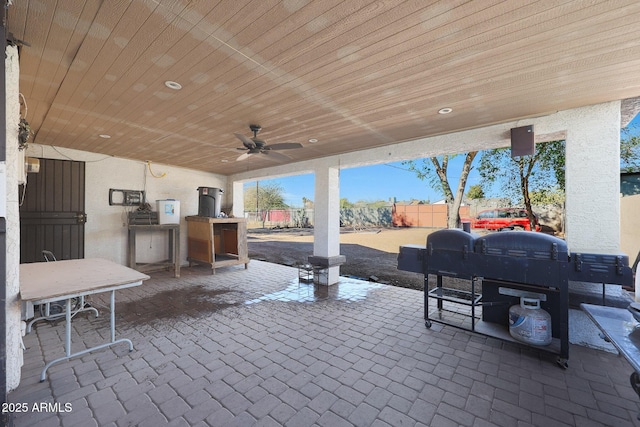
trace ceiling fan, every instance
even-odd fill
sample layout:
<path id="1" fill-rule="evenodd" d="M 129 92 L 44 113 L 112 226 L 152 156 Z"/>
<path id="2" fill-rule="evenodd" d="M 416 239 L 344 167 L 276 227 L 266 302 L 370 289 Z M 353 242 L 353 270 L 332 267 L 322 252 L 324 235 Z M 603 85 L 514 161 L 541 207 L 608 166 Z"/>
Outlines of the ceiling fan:
<path id="1" fill-rule="evenodd" d="M 237 133 L 234 134 L 237 138 L 241 140 L 244 146 L 243 148 L 236 148 L 239 150 L 248 150 L 238 157 L 235 161 L 241 161 L 246 159 L 255 154 L 265 154 L 274 160 L 288 160 L 291 158 L 281 153 L 276 152 L 273 150 L 279 150 L 300 148 L 304 147 L 299 143 L 283 143 L 268 145 L 265 141 L 258 138 L 257 136 L 258 132 L 262 129 L 261 126 L 253 124 L 249 126 L 254 135 L 251 139 L 241 134 Z"/>

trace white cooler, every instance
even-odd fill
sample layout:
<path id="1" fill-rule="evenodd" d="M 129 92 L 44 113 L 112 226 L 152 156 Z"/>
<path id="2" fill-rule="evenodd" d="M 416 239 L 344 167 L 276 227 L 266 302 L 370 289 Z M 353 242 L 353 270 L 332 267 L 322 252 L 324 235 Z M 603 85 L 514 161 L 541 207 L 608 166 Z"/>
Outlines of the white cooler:
<path id="1" fill-rule="evenodd" d="M 157 200 L 157 207 L 159 222 L 159 224 L 180 224 L 180 202 L 176 200 L 170 199 L 164 200 Z"/>

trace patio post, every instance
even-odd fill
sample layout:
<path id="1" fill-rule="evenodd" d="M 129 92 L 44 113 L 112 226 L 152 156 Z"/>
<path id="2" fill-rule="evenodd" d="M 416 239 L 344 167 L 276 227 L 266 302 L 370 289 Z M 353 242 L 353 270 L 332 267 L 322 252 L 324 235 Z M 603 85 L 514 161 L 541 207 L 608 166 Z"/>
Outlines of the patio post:
<path id="1" fill-rule="evenodd" d="M 567 135 L 566 142 L 566 226 L 566 240 L 572 252 L 591 252 L 595 251 L 613 254 L 620 252 L 620 102 L 611 102 L 567 111 L 562 114 L 566 122 Z"/>
<path id="2" fill-rule="evenodd" d="M 337 283 L 339 279 L 339 264 L 345 261 L 340 255 L 340 199 L 339 176 L 339 167 L 335 166 L 318 167 L 315 172 L 314 230 L 314 260 L 326 259 L 327 271 L 327 284 L 331 285 Z"/>
<path id="3" fill-rule="evenodd" d="M 244 183 L 241 181 L 233 181 L 231 184 L 232 189 L 231 193 L 232 201 L 232 208 L 231 212 L 234 217 L 239 218 L 244 218 Z"/>

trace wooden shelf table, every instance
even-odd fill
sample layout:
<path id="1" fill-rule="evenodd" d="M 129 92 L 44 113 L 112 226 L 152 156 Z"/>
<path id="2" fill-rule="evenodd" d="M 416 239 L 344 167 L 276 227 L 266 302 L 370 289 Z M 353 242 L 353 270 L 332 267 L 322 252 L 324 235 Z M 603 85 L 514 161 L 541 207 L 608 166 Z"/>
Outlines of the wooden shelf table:
<path id="1" fill-rule="evenodd" d="M 248 253 L 246 220 L 242 218 L 216 218 L 197 216 L 186 216 L 188 227 L 188 260 L 190 264 L 195 263 L 205 264 L 211 267 L 213 274 L 218 267 L 244 264 L 247 269 L 249 261 Z"/>
<path id="2" fill-rule="evenodd" d="M 148 272 L 154 269 L 167 268 L 174 270 L 174 277 L 180 277 L 180 228 L 179 224 L 129 224 L 128 229 L 128 266 L 139 271 Z M 168 232 L 168 244 L 169 258 L 164 261 L 143 264 L 136 261 L 136 236 L 138 231 L 161 232 Z"/>

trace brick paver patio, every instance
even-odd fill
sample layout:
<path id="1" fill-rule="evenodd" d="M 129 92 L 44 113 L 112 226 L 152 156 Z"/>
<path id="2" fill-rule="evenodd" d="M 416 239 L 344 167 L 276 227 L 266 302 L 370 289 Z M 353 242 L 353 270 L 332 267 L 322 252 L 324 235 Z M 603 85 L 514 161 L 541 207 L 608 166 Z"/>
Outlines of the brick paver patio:
<path id="1" fill-rule="evenodd" d="M 116 292 L 117 336 L 132 339 L 135 349 L 130 354 L 125 344 L 102 350 L 51 367 L 46 381 L 38 382 L 44 363 L 63 355 L 64 324 L 41 322 L 23 339 L 26 347 L 21 386 L 9 395 L 10 402 L 27 405 L 27 412 L 14 414 L 15 426 L 281 426 L 526 426 L 635 426 L 640 401 L 629 385 L 630 364 L 615 354 L 572 345 L 568 370 L 558 368 L 553 355 L 436 323 L 430 330 L 424 327 L 422 292 L 350 279 L 328 289 L 297 281 L 297 269 L 252 260 L 248 269 L 234 267 L 219 269 L 213 276 L 203 267 L 183 268 L 181 279 L 174 279 L 169 272 L 159 272 L 141 286 Z M 74 350 L 109 340 L 107 300 L 98 295 L 91 302 L 102 312 L 99 318 L 83 315 L 74 320 Z M 55 404 L 34 412 L 43 403 Z"/>

